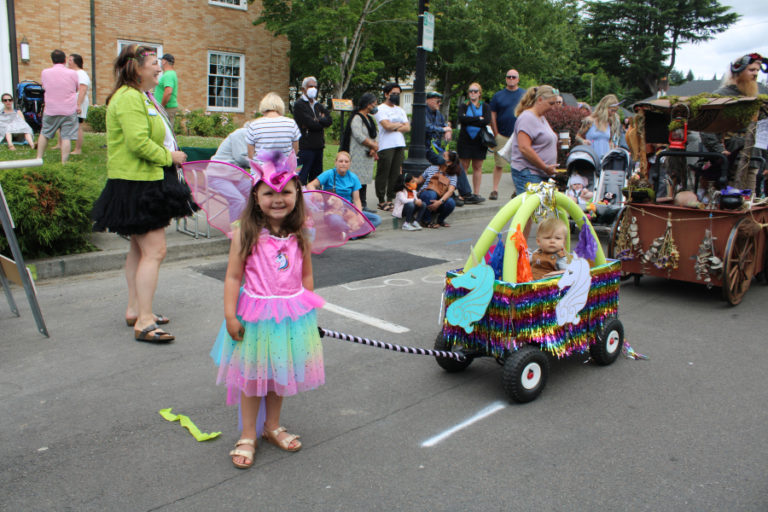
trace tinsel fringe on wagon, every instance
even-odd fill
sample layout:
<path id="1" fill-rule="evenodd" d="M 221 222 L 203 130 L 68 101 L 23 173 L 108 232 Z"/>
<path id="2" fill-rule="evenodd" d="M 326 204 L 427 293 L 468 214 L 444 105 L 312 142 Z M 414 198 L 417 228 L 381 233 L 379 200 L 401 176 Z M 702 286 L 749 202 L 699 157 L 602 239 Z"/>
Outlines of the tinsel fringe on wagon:
<path id="1" fill-rule="evenodd" d="M 448 343 L 465 348 L 470 351 L 481 351 L 494 356 L 501 356 L 505 351 L 516 350 L 529 343 L 534 343 L 559 358 L 587 351 L 590 344 L 602 330 L 607 317 L 618 317 L 618 306 L 620 261 L 612 261 L 591 269 L 592 281 L 586 305 L 579 313 L 580 323 L 558 326 L 555 310 L 556 305 L 567 291 L 558 289 L 557 283 L 559 276 L 550 279 L 514 284 L 497 280 L 494 284 L 494 293 L 484 317 L 474 325 L 472 333 L 466 333 L 461 327 L 452 325 L 444 320 L 443 335 Z M 467 289 L 453 287 L 450 280 L 461 272 L 455 271 L 447 273 L 445 296 L 446 307 L 467 294 Z"/>

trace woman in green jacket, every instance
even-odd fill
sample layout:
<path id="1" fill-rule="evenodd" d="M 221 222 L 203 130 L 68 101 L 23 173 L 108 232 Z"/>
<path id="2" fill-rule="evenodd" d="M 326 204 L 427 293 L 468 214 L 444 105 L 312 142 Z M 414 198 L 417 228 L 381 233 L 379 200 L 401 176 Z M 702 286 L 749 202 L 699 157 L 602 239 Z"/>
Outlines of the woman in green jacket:
<path id="1" fill-rule="evenodd" d="M 152 304 L 157 284 L 160 265 L 166 254 L 165 229 L 173 218 L 191 214 L 193 205 L 188 188 L 178 180 L 176 167 L 186 160 L 185 152 L 179 151 L 164 112 L 149 92 L 157 85 L 160 71 L 155 48 L 131 44 L 121 52 L 114 64 L 116 80 L 115 88 L 107 100 L 107 184 L 94 205 L 93 215 L 96 230 L 106 230 L 130 237 L 130 246 L 126 261 L 126 278 L 128 289 L 128 302 L 125 318 L 127 324 L 134 327 L 135 340 L 162 343 L 173 341 L 174 337 L 157 326 L 169 322 L 168 318 L 153 313 Z"/>

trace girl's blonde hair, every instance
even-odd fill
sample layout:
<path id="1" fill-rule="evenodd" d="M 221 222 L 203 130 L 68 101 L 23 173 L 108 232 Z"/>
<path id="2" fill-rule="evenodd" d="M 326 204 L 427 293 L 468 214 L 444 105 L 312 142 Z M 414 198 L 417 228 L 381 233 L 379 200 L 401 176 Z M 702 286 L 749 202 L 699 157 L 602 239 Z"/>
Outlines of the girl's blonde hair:
<path id="1" fill-rule="evenodd" d="M 241 258 L 246 259 L 258 241 L 261 230 L 267 227 L 267 217 L 259 206 L 255 195 L 260 186 L 269 187 L 266 183 L 260 181 L 251 189 L 246 206 L 240 218 Z M 289 181 L 296 186 L 296 200 L 294 208 L 283 221 L 282 228 L 288 234 L 292 234 L 296 236 L 300 249 L 304 255 L 309 249 L 309 241 L 304 232 L 305 210 L 301 186 L 297 175 Z"/>
<path id="2" fill-rule="evenodd" d="M 540 86 L 529 88 L 519 102 L 515 110 L 515 116 L 520 116 L 522 112 L 531 108 L 535 105 L 539 98 L 545 98 L 556 97 L 560 94 L 558 90 L 549 85 L 540 85 Z"/>
<path id="3" fill-rule="evenodd" d="M 351 162 L 351 156 L 349 152 L 343 150 L 339 150 L 341 151 L 338 151 L 334 161 L 337 160 L 340 155 L 345 155 Z"/>
<path id="4" fill-rule="evenodd" d="M 561 229 L 566 236 L 567 236 L 569 229 L 567 224 L 562 220 L 558 218 L 554 217 L 549 217 L 539 224 L 537 232 L 537 238 L 540 236 L 547 236 Z"/>
<path id="5" fill-rule="evenodd" d="M 617 112 L 612 117 L 608 109 L 612 107 L 617 107 L 619 102 L 617 97 L 611 93 L 602 98 L 595 107 L 591 115 L 594 119 L 598 129 L 604 131 L 609 125 L 613 133 L 618 127 L 619 120 Z"/>
<path id="6" fill-rule="evenodd" d="M 270 111 L 274 111 L 278 113 L 282 116 L 285 112 L 285 106 L 284 102 L 281 97 L 277 94 L 273 92 L 268 92 L 262 99 L 259 105 L 259 111 L 261 114 L 265 114 Z"/>

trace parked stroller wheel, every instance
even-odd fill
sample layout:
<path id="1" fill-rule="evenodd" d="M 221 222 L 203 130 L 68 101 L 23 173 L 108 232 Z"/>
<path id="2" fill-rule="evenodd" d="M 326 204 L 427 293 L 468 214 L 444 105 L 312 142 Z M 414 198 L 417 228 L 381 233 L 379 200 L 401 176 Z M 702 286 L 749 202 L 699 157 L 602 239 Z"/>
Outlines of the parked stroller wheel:
<path id="1" fill-rule="evenodd" d="M 595 362 L 600 365 L 610 365 L 617 359 L 621 351 L 623 345 L 624 337 L 623 325 L 617 318 L 612 318 L 607 321 L 603 330 L 599 337 L 590 346 L 590 355 Z"/>
<path id="2" fill-rule="evenodd" d="M 473 360 L 473 356 L 466 355 L 464 361 L 459 361 L 449 358 L 436 356 L 435 358 L 438 365 L 449 373 L 456 373 L 465 370 L 470 365 Z M 441 333 L 439 333 L 435 341 L 434 348 L 435 350 L 444 351 L 452 351 L 452 347 L 446 341 Z"/>
<path id="3" fill-rule="evenodd" d="M 545 354 L 537 347 L 525 346 L 511 354 L 506 358 L 503 371 L 503 386 L 510 399 L 519 403 L 529 402 L 537 398 L 546 384 L 549 371 L 549 362 Z"/>

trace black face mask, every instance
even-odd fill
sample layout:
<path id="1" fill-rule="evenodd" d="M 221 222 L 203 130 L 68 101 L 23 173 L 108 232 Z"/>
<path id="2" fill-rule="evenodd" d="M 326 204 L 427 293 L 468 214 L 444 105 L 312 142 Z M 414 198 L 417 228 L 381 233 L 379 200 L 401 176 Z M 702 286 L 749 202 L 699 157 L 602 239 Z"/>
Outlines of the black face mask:
<path id="1" fill-rule="evenodd" d="M 396 93 L 392 93 L 394 94 L 390 94 L 389 98 L 390 102 L 394 104 L 395 105 L 399 105 L 400 101 L 400 94 Z"/>

